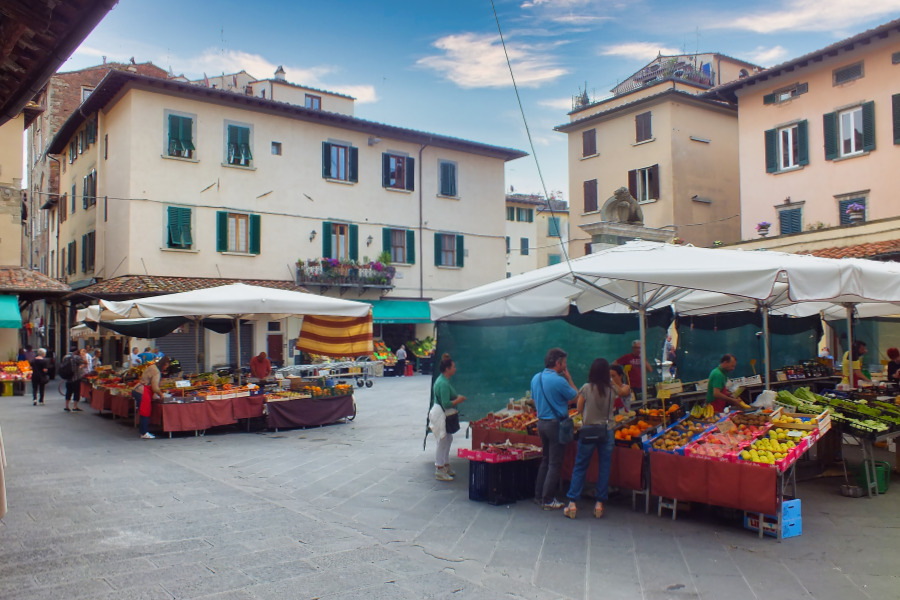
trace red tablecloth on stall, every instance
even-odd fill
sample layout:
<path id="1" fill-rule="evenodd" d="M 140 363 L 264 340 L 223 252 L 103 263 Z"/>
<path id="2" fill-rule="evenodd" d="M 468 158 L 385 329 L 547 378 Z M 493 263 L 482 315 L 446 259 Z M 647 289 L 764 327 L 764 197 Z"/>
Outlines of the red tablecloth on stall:
<path id="1" fill-rule="evenodd" d="M 186 403 L 153 403 L 150 423 L 158 426 L 165 432 L 192 431 L 208 429 L 212 427 L 233 424 L 237 422 L 233 414 L 232 400 L 208 400 L 204 402 Z"/>
<path id="2" fill-rule="evenodd" d="M 127 418 L 132 415 L 135 403 L 129 392 L 128 395 L 110 394 L 109 397 L 109 410 L 117 417 Z"/>
<path id="3" fill-rule="evenodd" d="M 661 452 L 650 452 L 650 471 L 651 493 L 658 496 L 715 505 L 753 512 L 776 514 L 776 487 L 777 473 L 775 468 L 742 463 L 730 463 Z"/>
<path id="4" fill-rule="evenodd" d="M 92 397 L 93 388 L 90 382 L 82 380 L 79 387 L 80 397 L 90 401 Z"/>
<path id="5" fill-rule="evenodd" d="M 288 400 L 269 402 L 267 424 L 270 429 L 283 428 L 304 427 L 330 424 L 354 414 L 353 395 L 328 398 L 315 398 Z"/>
<path id="6" fill-rule="evenodd" d="M 91 408 L 100 411 L 112 409 L 110 400 L 111 398 L 109 391 L 103 388 L 91 389 L 90 402 Z"/>
<path id="7" fill-rule="evenodd" d="M 232 400 L 233 412 L 234 419 L 243 419 L 259 417 L 263 416 L 263 407 L 265 403 L 265 395 L 261 394 L 259 395 L 236 398 Z"/>

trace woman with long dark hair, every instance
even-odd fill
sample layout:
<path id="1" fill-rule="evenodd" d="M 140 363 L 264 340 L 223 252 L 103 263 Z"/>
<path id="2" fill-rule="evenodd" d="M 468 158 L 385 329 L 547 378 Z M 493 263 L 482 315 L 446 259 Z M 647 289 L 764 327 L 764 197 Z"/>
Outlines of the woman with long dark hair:
<path id="1" fill-rule="evenodd" d="M 576 458 L 569 490 L 567 494 L 569 502 L 563 513 L 566 517 L 575 519 L 577 509 L 576 502 L 581 495 L 587 470 L 594 452 L 598 452 L 598 476 L 596 490 L 596 502 L 593 515 L 597 518 L 603 517 L 603 503 L 607 500 L 609 475 L 614 442 L 612 429 L 614 424 L 614 407 L 617 393 L 611 381 L 610 366 L 607 360 L 599 358 L 593 361 L 588 376 L 588 382 L 580 388 L 577 398 L 577 410 L 582 416 L 582 426 L 579 432 Z"/>

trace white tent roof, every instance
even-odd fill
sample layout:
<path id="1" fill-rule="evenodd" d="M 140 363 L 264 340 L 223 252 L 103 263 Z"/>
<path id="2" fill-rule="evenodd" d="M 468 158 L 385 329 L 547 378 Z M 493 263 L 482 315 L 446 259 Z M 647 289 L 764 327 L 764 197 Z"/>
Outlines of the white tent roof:
<path id="1" fill-rule="evenodd" d="M 570 265 L 562 263 L 482 286 L 431 302 L 432 320 L 465 320 L 508 317 L 541 317 L 566 315 L 572 302 L 582 312 L 597 310 L 613 312 L 635 310 L 640 306 L 648 310 L 670 305 L 698 290 L 719 293 L 705 298 L 715 304 L 704 308 L 716 313 L 718 304 L 739 304 L 734 297 L 747 299 L 751 310 L 756 307 L 756 301 L 777 300 L 781 304 L 816 301 L 832 303 L 875 302 L 900 302 L 900 265 L 847 259 L 831 259 L 769 251 L 753 251 L 699 248 L 659 243 L 635 241 L 572 260 Z M 703 310 L 703 295 L 694 295 L 693 310 Z"/>
<path id="2" fill-rule="evenodd" d="M 294 315 L 307 315 L 361 317 L 366 316 L 371 308 L 369 304 L 305 293 L 237 283 L 218 287 L 118 302 L 100 300 L 102 307 L 124 317 L 139 318 L 183 316 L 188 317 L 246 317 L 252 315 L 264 315 L 268 318 L 276 319 Z"/>

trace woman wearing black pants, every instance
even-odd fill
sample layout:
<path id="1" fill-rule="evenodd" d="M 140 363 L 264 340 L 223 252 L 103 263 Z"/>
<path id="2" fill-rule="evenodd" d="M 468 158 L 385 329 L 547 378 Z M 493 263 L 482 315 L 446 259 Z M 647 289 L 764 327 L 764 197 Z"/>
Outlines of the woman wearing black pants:
<path id="1" fill-rule="evenodd" d="M 46 358 L 46 350 L 41 348 L 35 353 L 35 358 L 31 360 L 32 372 L 33 405 L 44 405 L 45 386 L 49 378 L 48 369 L 49 371 L 49 362 Z"/>

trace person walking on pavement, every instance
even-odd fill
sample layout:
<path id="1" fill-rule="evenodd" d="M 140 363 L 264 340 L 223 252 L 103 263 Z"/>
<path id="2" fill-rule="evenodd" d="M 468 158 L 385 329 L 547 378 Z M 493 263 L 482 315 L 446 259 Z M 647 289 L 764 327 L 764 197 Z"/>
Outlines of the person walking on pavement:
<path id="1" fill-rule="evenodd" d="M 82 411 L 77 405 L 79 400 L 82 369 L 85 363 L 83 358 L 79 354 L 77 346 L 72 345 L 69 353 L 63 359 L 60 365 L 59 372 L 60 376 L 66 381 L 65 412 L 76 411 Z M 74 406 L 71 410 L 69 406 L 70 400 L 74 402 Z"/>
<path id="2" fill-rule="evenodd" d="M 564 507 L 563 503 L 555 498 L 559 484 L 559 474 L 566 446 L 559 442 L 559 422 L 568 417 L 568 404 L 576 398 L 578 391 L 567 369 L 567 353 L 559 348 L 551 348 L 545 358 L 545 368 L 534 376 L 531 382 L 531 395 L 535 402 L 538 419 L 538 433 L 542 441 L 543 454 L 536 480 L 535 499 L 540 502 L 544 510 L 556 510 Z"/>
<path id="3" fill-rule="evenodd" d="M 405 376 L 405 372 L 407 360 L 407 353 L 404 345 L 402 344 L 398 350 L 396 354 L 397 362 L 398 376 Z"/>
<path id="4" fill-rule="evenodd" d="M 31 360 L 32 372 L 33 405 L 44 405 L 45 388 L 46 384 L 49 380 L 49 370 L 50 364 L 46 357 L 46 350 L 40 347 L 35 354 L 35 357 Z"/>

